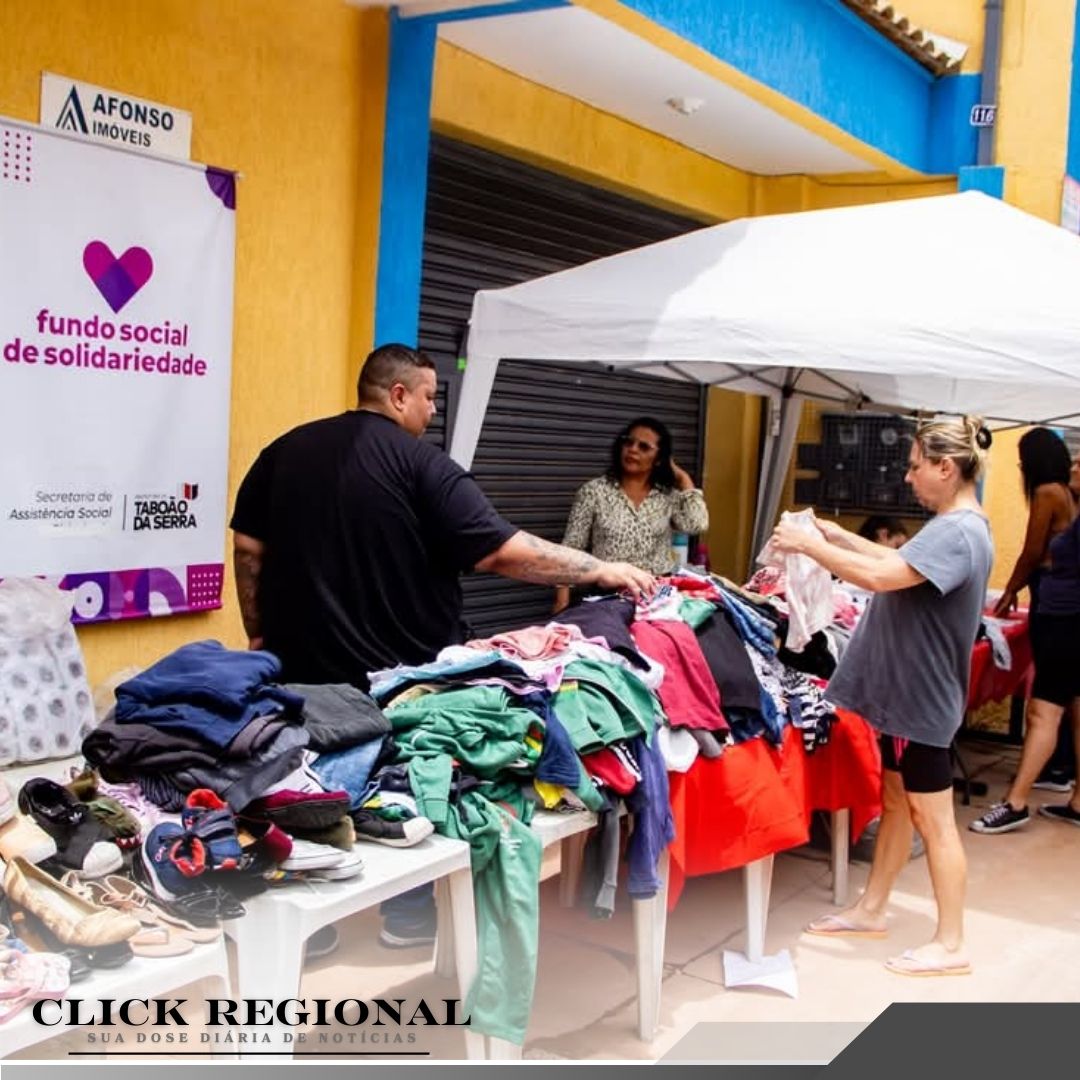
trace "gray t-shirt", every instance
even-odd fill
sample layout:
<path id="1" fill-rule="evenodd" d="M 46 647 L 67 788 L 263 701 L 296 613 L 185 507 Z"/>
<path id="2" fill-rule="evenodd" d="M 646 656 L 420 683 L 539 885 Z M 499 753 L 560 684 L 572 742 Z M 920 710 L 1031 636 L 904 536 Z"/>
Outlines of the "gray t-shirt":
<path id="1" fill-rule="evenodd" d="M 932 519 L 898 552 L 926 581 L 915 587 L 874 595 L 828 687 L 827 696 L 835 704 L 858 713 L 883 733 L 938 747 L 948 747 L 963 719 L 968 692 L 971 655 L 981 617 L 994 550 L 985 517 L 971 510 L 958 510 Z"/>

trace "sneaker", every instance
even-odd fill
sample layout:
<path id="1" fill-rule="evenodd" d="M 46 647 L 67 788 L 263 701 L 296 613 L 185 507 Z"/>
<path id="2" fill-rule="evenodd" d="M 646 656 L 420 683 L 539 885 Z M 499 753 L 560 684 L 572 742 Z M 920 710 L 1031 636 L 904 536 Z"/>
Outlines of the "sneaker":
<path id="1" fill-rule="evenodd" d="M 373 842 L 393 847 L 409 847 L 419 843 L 434 832 L 434 825 L 428 818 L 416 816 L 403 821 L 389 821 L 368 810 L 358 809 L 351 812 L 357 840 Z"/>
<path id="2" fill-rule="evenodd" d="M 379 942 L 383 947 L 396 949 L 432 946 L 435 941 L 435 927 L 433 923 L 428 923 L 412 926 L 384 923 L 379 934 Z"/>
<path id="3" fill-rule="evenodd" d="M 1066 794 L 1072 791 L 1075 782 L 1070 778 L 1065 777 L 1064 774 L 1056 774 L 1052 773 L 1035 781 L 1032 785 L 1033 789 L 1049 791 L 1057 793 Z"/>
<path id="4" fill-rule="evenodd" d="M 294 837 L 291 851 L 288 857 L 279 864 L 282 869 L 288 871 L 303 871 L 326 870 L 342 866 L 351 858 L 351 854 L 331 846 L 300 839 Z"/>
<path id="5" fill-rule="evenodd" d="M 305 945 L 304 959 L 305 963 L 334 953 L 339 948 L 340 938 L 337 927 L 332 924 L 321 928 L 309 937 Z"/>
<path id="6" fill-rule="evenodd" d="M 173 901 L 186 893 L 201 890 L 202 884 L 191 880 L 202 876 L 208 868 L 207 852 L 201 840 L 188 834 L 181 826 L 167 822 L 154 827 L 144 841 L 141 851 L 141 864 L 154 895 L 161 900 Z"/>
<path id="7" fill-rule="evenodd" d="M 980 818 L 970 823 L 969 828 L 977 833 L 990 834 L 1006 832 L 1019 828 L 1028 822 L 1030 818 L 1030 813 L 1027 807 L 1020 810 L 1015 809 L 1007 801 L 993 806 Z"/>
<path id="8" fill-rule="evenodd" d="M 211 789 L 200 788 L 189 793 L 181 813 L 181 824 L 189 836 L 197 838 L 204 845 L 209 871 L 227 871 L 237 869 L 242 854 L 233 813 L 226 803 Z"/>
<path id="9" fill-rule="evenodd" d="M 343 859 L 334 865 L 326 868 L 308 871 L 307 875 L 309 881 L 329 881 L 346 880 L 359 876 L 363 870 L 363 861 L 358 853 L 351 851 L 342 853 Z"/>
<path id="10" fill-rule="evenodd" d="M 1039 813 L 1044 816 L 1055 820 L 1064 821 L 1075 825 L 1080 826 L 1080 811 L 1075 810 L 1070 804 L 1067 803 L 1058 805 L 1054 804 L 1048 805 L 1044 805 L 1039 808 Z"/>

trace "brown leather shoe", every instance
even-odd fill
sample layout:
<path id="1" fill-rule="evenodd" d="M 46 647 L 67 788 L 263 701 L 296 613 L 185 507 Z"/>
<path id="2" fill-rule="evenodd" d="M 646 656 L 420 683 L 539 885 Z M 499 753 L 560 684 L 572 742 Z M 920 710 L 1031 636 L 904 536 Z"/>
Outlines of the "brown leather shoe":
<path id="1" fill-rule="evenodd" d="M 141 929 L 139 921 L 128 915 L 98 907 L 71 890 L 20 856 L 9 862 L 4 877 L 4 890 L 11 899 L 37 916 L 54 935 L 65 944 L 87 948 L 126 941 Z"/>

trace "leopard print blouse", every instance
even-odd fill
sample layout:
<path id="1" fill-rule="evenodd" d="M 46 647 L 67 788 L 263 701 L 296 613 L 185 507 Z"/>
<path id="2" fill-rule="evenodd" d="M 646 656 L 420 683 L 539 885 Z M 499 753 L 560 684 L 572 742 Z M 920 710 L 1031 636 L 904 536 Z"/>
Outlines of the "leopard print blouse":
<path id="1" fill-rule="evenodd" d="M 676 566 L 672 547 L 673 530 L 697 535 L 708 528 L 708 513 L 702 492 L 698 488 L 682 491 L 654 487 L 637 508 L 618 484 L 604 476 L 585 482 L 577 493 L 568 520 L 563 543 L 575 549 L 589 552 L 602 560 L 628 562 L 655 574 L 667 574 Z"/>

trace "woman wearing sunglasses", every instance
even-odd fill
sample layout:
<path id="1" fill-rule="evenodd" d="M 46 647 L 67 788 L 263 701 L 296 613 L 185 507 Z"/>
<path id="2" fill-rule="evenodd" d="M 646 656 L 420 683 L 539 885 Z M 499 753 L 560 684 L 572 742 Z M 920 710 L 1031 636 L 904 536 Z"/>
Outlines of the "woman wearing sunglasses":
<path id="1" fill-rule="evenodd" d="M 662 422 L 643 416 L 629 423 L 614 439 L 608 473 L 585 483 L 575 497 L 563 541 L 564 545 L 594 554 L 597 558 L 628 562 L 654 574 L 668 574 L 676 567 L 671 538 L 674 531 L 696 534 L 708 528 L 708 513 L 701 490 L 696 488 L 689 474 L 673 461 L 671 433 Z M 557 588 L 554 611 L 559 612 L 570 603 L 570 588 Z"/>

